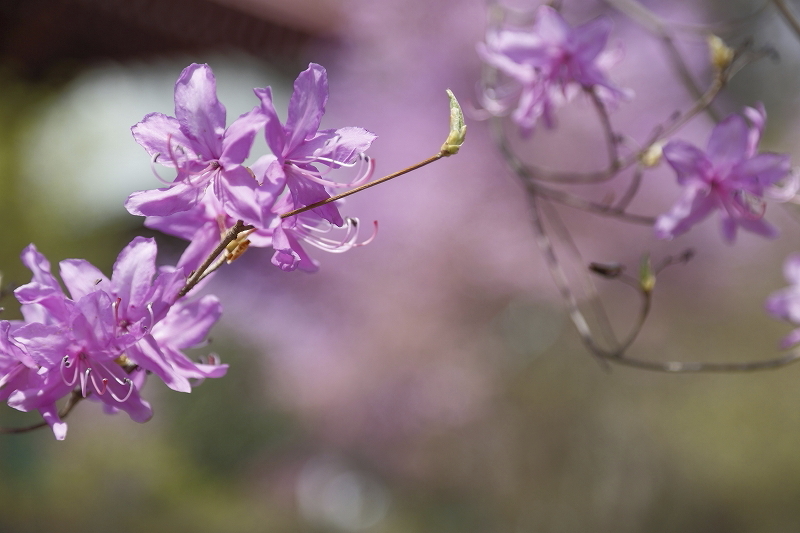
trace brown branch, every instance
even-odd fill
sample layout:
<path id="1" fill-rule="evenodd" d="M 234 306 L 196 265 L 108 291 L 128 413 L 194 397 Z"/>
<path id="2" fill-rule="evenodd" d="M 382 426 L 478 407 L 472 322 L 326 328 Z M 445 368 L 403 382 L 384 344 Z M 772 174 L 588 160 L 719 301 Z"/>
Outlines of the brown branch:
<path id="1" fill-rule="evenodd" d="M 788 6 L 784 0 L 772 0 L 772 1 L 792 30 L 797 38 L 800 39 L 800 22 Z"/>
<path id="2" fill-rule="evenodd" d="M 206 273 L 212 265 L 217 257 L 224 251 L 229 244 L 235 240 L 240 233 L 254 229 L 254 226 L 246 225 L 240 219 L 233 227 L 228 230 L 219 244 L 211 253 L 197 270 L 194 271 L 178 294 L 178 298 L 183 297 L 203 279 Z"/>

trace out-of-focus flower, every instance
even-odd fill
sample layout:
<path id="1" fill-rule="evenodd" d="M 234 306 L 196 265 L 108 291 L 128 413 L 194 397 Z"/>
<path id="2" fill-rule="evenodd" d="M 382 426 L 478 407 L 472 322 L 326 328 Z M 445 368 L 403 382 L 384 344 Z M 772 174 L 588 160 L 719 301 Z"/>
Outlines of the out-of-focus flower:
<path id="1" fill-rule="evenodd" d="M 155 374 L 174 390 L 190 392 L 190 379 L 223 376 L 227 366 L 215 364 L 195 364 L 180 351 L 201 341 L 220 314 L 220 305 L 214 296 L 207 296 L 198 302 L 174 304 L 185 279 L 183 268 L 163 267 L 156 277 L 156 246 L 154 240 L 137 237 L 119 254 L 110 280 L 86 260 L 67 260 L 60 263 L 61 277 L 69 292 L 67 297 L 51 272 L 49 262 L 31 244 L 23 253 L 23 262 L 33 271 L 33 280 L 14 291 L 27 322 L 23 325 L 0 326 L 0 366 L 11 357 L 36 372 L 27 372 L 24 382 L 17 381 L 7 398 L 10 406 L 23 411 L 39 410 L 58 438 L 63 439 L 67 431 L 57 414 L 54 402 L 76 390 L 83 396 L 104 402 L 108 411 L 125 410 L 134 421 L 145 422 L 152 414 L 151 406 L 138 395 L 147 372 Z M 25 369 L 11 368 L 2 379 L 11 387 L 12 371 L 21 374 Z"/>
<path id="2" fill-rule="evenodd" d="M 759 104 L 754 108 L 746 108 L 744 113 L 750 122 L 749 126 L 741 115 L 733 114 L 713 128 L 705 151 L 683 141 L 673 139 L 663 147 L 663 156 L 676 172 L 678 183 L 684 187 L 682 195 L 670 211 L 660 216 L 655 223 L 655 233 L 658 238 L 672 238 L 685 232 L 716 210 L 720 210 L 722 235 L 727 242 L 734 242 L 738 227 L 771 238 L 777 237 L 777 229 L 762 219 L 766 209 L 764 198 L 767 188 L 789 176 L 790 168 L 789 156 L 771 153 L 757 153 L 757 146 L 764 128 L 766 117 L 763 105 Z"/>
<path id="3" fill-rule="evenodd" d="M 487 34 L 486 43 L 478 43 L 478 52 L 487 63 L 507 75 L 519 85 L 518 92 L 501 98 L 495 93 L 484 93 L 485 106 L 491 113 L 504 114 L 515 106 L 511 117 L 519 126 L 523 135 L 530 134 L 540 117 L 548 128 L 555 125 L 554 113 L 557 107 L 568 101 L 581 90 L 594 91 L 608 105 L 613 105 L 621 99 L 630 97 L 631 93 L 612 84 L 606 78 L 605 69 L 618 60 L 618 51 L 604 51 L 612 25 L 610 18 L 598 18 L 575 28 L 570 27 L 556 10 L 544 4 L 538 8 L 532 26 L 528 28 L 494 29 Z"/>
<path id="4" fill-rule="evenodd" d="M 254 171 L 259 180 L 268 180 L 275 184 L 286 184 L 292 197 L 292 204 L 297 208 L 327 199 L 331 196 L 326 188 L 354 186 L 369 180 L 373 169 L 372 162 L 364 154 L 376 137 L 373 133 L 359 127 L 347 127 L 336 129 L 319 130 L 328 96 L 327 73 L 321 65 L 311 63 L 307 69 L 299 74 L 294 84 L 294 91 L 289 104 L 287 123 L 282 125 L 273 105 L 271 88 L 255 89 L 256 94 L 261 98 L 263 112 L 267 118 L 265 129 L 266 141 L 273 154 L 260 159 L 258 163 L 266 169 L 263 174 Z M 343 184 L 324 178 L 329 170 L 356 165 L 360 161 L 366 163 L 366 169 L 351 182 Z M 319 216 L 338 227 L 345 222 L 333 202 L 312 210 Z"/>
<path id="5" fill-rule="evenodd" d="M 146 149 L 156 162 L 176 169 L 177 177 L 167 188 L 135 192 L 128 199 L 125 206 L 131 214 L 146 216 L 165 216 L 189 209 L 202 200 L 209 186 L 231 217 L 259 225 L 261 210 L 254 200 L 253 191 L 258 185 L 251 172 L 242 163 L 248 156 L 257 132 L 263 127 L 266 117 L 259 106 L 242 115 L 226 129 L 226 110 L 217 98 L 215 77 L 207 65 L 192 64 L 183 71 L 175 86 L 175 118 L 159 113 L 151 113 L 132 128 L 134 139 Z"/>
<path id="6" fill-rule="evenodd" d="M 790 286 L 775 292 L 767 299 L 765 307 L 768 312 L 776 317 L 790 322 L 796 325 L 800 325 L 800 253 L 796 253 L 789 256 L 786 260 L 783 268 L 785 279 L 789 282 Z M 780 342 L 783 349 L 788 348 L 800 342 L 800 328 L 793 331 Z"/>

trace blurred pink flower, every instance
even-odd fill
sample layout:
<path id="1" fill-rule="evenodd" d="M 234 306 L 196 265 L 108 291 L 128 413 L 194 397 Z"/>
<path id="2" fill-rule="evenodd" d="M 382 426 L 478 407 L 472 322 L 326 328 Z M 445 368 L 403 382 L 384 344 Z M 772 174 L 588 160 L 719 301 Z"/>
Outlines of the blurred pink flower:
<path id="1" fill-rule="evenodd" d="M 796 253 L 789 256 L 784 263 L 784 275 L 790 286 L 775 292 L 766 300 L 765 307 L 768 312 L 778 318 L 800 325 L 800 253 Z M 800 342 L 800 327 L 782 339 L 781 347 L 785 349 Z"/>
<path id="2" fill-rule="evenodd" d="M 549 129 L 555 125 L 554 113 L 556 108 L 569 100 L 580 90 L 593 90 L 609 106 L 621 99 L 630 97 L 632 93 L 618 88 L 607 80 L 604 71 L 609 64 L 611 57 L 603 52 L 608 39 L 612 24 L 609 18 L 598 18 L 575 28 L 570 27 L 556 10 L 544 4 L 538 8 L 533 24 L 530 28 L 493 30 L 488 33 L 485 43 L 479 43 L 478 52 L 485 61 L 520 84 L 519 97 L 511 117 L 520 127 L 523 135 L 529 135 L 541 116 Z M 513 104 L 512 98 L 498 98 L 493 94 L 485 94 L 487 109 L 498 114 L 505 114 Z"/>
<path id="3" fill-rule="evenodd" d="M 756 149 L 762 133 L 766 117 L 763 105 L 759 104 L 754 108 L 746 108 L 744 112 L 750 122 L 750 127 L 741 116 L 735 114 L 728 117 L 713 129 L 705 152 L 686 142 L 678 140 L 671 141 L 664 146 L 663 153 L 666 160 L 675 170 L 679 184 L 684 187 L 683 193 L 671 210 L 658 218 L 655 225 L 656 237 L 667 239 L 684 233 L 715 210 L 719 209 L 722 216 L 722 233 L 725 241 L 734 242 L 738 227 L 771 238 L 777 237 L 777 230 L 763 219 L 766 206 L 763 198 L 768 187 L 787 177 L 790 170 L 789 156 L 771 153 L 757 154 Z"/>

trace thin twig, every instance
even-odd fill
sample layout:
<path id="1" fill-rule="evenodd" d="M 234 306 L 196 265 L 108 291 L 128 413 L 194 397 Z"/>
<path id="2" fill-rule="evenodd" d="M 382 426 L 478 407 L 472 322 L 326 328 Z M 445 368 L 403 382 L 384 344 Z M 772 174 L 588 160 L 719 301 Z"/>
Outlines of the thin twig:
<path id="1" fill-rule="evenodd" d="M 792 30 L 797 38 L 800 39 L 800 22 L 788 6 L 784 0 L 772 0 L 772 1 Z"/>
<path id="2" fill-rule="evenodd" d="M 618 150 L 618 140 L 617 136 L 613 130 L 607 108 L 602 101 L 594 88 L 588 88 L 584 90 L 589 96 L 596 110 L 605 136 L 609 159 L 607 172 L 611 175 L 615 174 L 619 167 Z"/>
<path id="3" fill-rule="evenodd" d="M 79 389 L 74 389 L 71 393 L 66 403 L 58 413 L 59 418 L 63 420 L 81 400 L 85 399 L 84 398 Z M 47 421 L 44 421 L 28 426 L 16 428 L 8 428 L 0 427 L 0 434 L 16 434 L 28 432 L 48 426 Z"/>
<path id="4" fill-rule="evenodd" d="M 643 168 L 640 164 L 635 170 L 633 176 L 629 185 L 625 192 L 617 203 L 613 206 L 613 210 L 617 210 L 623 212 L 626 210 L 637 193 L 640 186 L 643 174 Z"/>
<path id="5" fill-rule="evenodd" d="M 603 357 L 606 361 L 621 365 L 652 371 L 672 373 L 725 373 L 748 372 L 776 369 L 800 361 L 800 351 L 790 353 L 780 357 L 761 361 L 755 361 L 740 363 L 681 362 L 675 361 L 664 362 L 650 361 L 633 358 L 622 355 L 618 357 Z"/>
<path id="6" fill-rule="evenodd" d="M 577 273 L 583 283 L 583 289 L 588 305 L 592 310 L 599 330 L 607 344 L 618 347 L 619 343 L 596 287 L 591 277 L 586 275 L 582 265 L 586 264 L 578 247 L 558 212 L 549 202 L 541 202 L 543 214 L 546 208 L 548 212 L 546 218 L 555 235 L 573 257 L 574 264 L 581 265 Z"/>
<path id="7" fill-rule="evenodd" d="M 651 226 L 655 224 L 656 218 L 651 216 L 634 214 L 618 209 L 614 206 L 599 203 L 590 201 L 584 199 L 563 191 L 546 187 L 531 181 L 525 181 L 524 184 L 531 192 L 542 196 L 559 203 L 575 208 L 599 215 L 615 218 L 640 225 Z"/>
<path id="8" fill-rule="evenodd" d="M 193 272 L 182 289 L 178 292 L 178 298 L 183 297 L 203 279 L 204 275 L 214 261 L 225 249 L 225 248 L 241 233 L 255 228 L 249 225 L 245 225 L 243 221 L 239 220 L 232 228 L 230 228 L 216 248 L 211 253 L 197 270 Z"/>
<path id="9" fill-rule="evenodd" d="M 383 183 L 434 162 L 448 155 L 447 153 L 441 151 L 433 156 L 411 166 L 345 192 L 291 211 L 280 215 L 282 219 L 325 205 L 379 184 Z"/>
<path id="10" fill-rule="evenodd" d="M 577 301 L 559 261 L 556 253 L 546 231 L 538 203 L 539 199 L 535 193 L 530 193 L 530 199 L 532 222 L 536 235 L 536 243 L 544 257 L 552 278 L 561 296 L 567 307 L 568 314 L 582 341 L 593 355 L 601 362 L 605 360 L 605 355 L 609 353 L 597 344 L 585 317 L 579 308 Z M 602 364 L 607 368 L 607 363 Z"/>

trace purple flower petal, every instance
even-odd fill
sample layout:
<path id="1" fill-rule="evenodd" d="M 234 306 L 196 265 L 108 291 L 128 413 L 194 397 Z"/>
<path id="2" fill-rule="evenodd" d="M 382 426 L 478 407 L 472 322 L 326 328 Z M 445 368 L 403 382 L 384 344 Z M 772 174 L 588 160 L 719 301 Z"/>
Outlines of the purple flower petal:
<path id="1" fill-rule="evenodd" d="M 124 204 L 130 214 L 142 216 L 168 216 L 174 213 L 190 209 L 199 202 L 203 195 L 210 176 L 201 182 L 177 182 L 169 187 L 135 192 L 131 194 Z"/>
<path id="2" fill-rule="evenodd" d="M 580 65 L 588 65 L 592 64 L 605 47 L 607 43 L 609 35 L 613 26 L 611 19 L 604 17 L 600 17 L 575 28 L 573 31 L 573 41 L 577 56 L 578 61 L 576 63 Z"/>
<path id="3" fill-rule="evenodd" d="M 709 160 L 717 167 L 729 167 L 742 160 L 746 155 L 749 134 L 747 125 L 741 116 L 732 114 L 714 128 L 709 139 L 706 153 Z"/>
<path id="4" fill-rule="evenodd" d="M 60 275 L 72 298 L 75 300 L 79 299 L 86 295 L 99 289 L 110 290 L 109 281 L 107 277 L 98 269 L 86 260 L 78 259 L 69 259 L 60 262 Z"/>
<path id="5" fill-rule="evenodd" d="M 308 68 L 297 77 L 294 84 L 294 91 L 290 100 L 287 120 L 285 128 L 289 135 L 284 151 L 291 152 L 307 138 L 316 134 L 325 110 L 328 94 L 327 74 L 324 68 L 317 64 L 311 63 Z"/>
<path id="6" fill-rule="evenodd" d="M 358 155 L 366 151 L 377 137 L 376 135 L 362 128 L 356 127 L 345 127 L 336 130 L 334 138 L 326 143 L 319 154 L 335 161 L 350 163 L 354 161 Z M 332 165 L 332 168 L 337 168 L 337 165 Z"/>
<path id="7" fill-rule="evenodd" d="M 762 153 L 745 160 L 735 167 L 731 174 L 738 185 L 749 190 L 748 185 L 752 183 L 759 186 L 762 190 L 752 191 L 763 195 L 763 187 L 773 184 L 787 177 L 791 169 L 790 157 L 787 155 L 768 153 Z"/>
<path id="8" fill-rule="evenodd" d="M 130 347 L 127 352 L 128 358 L 143 368 L 153 373 L 163 380 L 168 387 L 179 392 L 191 392 L 191 385 L 187 379 L 176 372 L 174 368 L 167 362 L 161 350 L 159 345 L 152 335 L 146 335 L 136 344 Z"/>
<path id="9" fill-rule="evenodd" d="M 248 156 L 257 133 L 265 125 L 267 118 L 261 107 L 256 107 L 252 110 L 242 115 L 231 124 L 225 131 L 222 143 L 222 152 L 219 158 L 221 166 L 226 169 L 241 164 Z"/>
<path id="10" fill-rule="evenodd" d="M 682 185 L 687 185 L 694 182 L 705 182 L 705 176 L 710 172 L 711 164 L 705 154 L 698 148 L 686 142 L 678 140 L 672 140 L 663 147 L 663 155 L 665 159 L 676 172 L 678 183 Z"/>
<path id="11" fill-rule="evenodd" d="M 716 202 L 713 196 L 709 194 L 708 190 L 702 187 L 687 187 L 684 193 L 669 212 L 658 217 L 654 226 L 656 237 L 662 239 L 668 239 L 673 238 L 689 230 L 691 226 L 707 217 L 716 206 Z"/>
<path id="12" fill-rule="evenodd" d="M 191 142 L 180 129 L 180 124 L 177 119 L 160 113 L 150 113 L 140 122 L 131 128 L 133 136 L 137 143 L 144 147 L 151 156 L 157 156 L 157 162 L 166 166 L 175 166 L 174 157 L 191 160 L 198 158 L 191 150 Z"/>
<path id="13" fill-rule="evenodd" d="M 262 89 L 254 89 L 255 94 L 261 99 L 261 108 L 266 118 L 265 131 L 266 140 L 267 144 L 275 156 L 282 158 L 285 151 L 286 134 L 283 126 L 275 110 L 272 98 L 272 92 L 270 87 Z M 283 163 L 281 158 L 281 164 Z"/>
<path id="14" fill-rule="evenodd" d="M 121 306 L 125 307 L 132 306 L 137 307 L 143 312 L 152 292 L 151 285 L 156 272 L 156 264 L 157 247 L 153 238 L 136 237 L 121 251 L 113 267 L 112 278 L 115 295 L 121 299 Z"/>
<path id="15" fill-rule="evenodd" d="M 175 113 L 182 130 L 194 144 L 198 152 L 204 159 L 211 160 L 218 158 L 221 154 L 222 140 L 225 129 L 226 119 L 226 112 L 224 107 L 217 98 L 215 77 L 208 65 L 191 64 L 183 71 L 176 83 L 175 90 Z"/>

